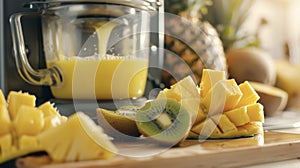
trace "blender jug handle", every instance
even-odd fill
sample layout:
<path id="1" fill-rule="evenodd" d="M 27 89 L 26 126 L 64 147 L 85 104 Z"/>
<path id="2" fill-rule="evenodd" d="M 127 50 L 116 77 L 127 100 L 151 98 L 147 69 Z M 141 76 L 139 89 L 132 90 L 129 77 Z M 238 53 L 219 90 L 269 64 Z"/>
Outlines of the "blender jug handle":
<path id="1" fill-rule="evenodd" d="M 26 51 L 23 34 L 22 28 L 21 21 L 22 16 L 27 15 L 36 15 L 37 13 L 18 13 L 11 15 L 10 20 L 11 31 L 12 35 L 13 47 L 13 55 L 14 55 L 17 68 L 18 72 L 23 79 L 24 80 L 30 84 L 39 85 L 57 86 L 61 85 L 62 81 L 62 77 L 58 69 L 59 68 L 54 67 L 47 69 L 40 69 L 36 70 L 32 68 L 27 58 Z"/>

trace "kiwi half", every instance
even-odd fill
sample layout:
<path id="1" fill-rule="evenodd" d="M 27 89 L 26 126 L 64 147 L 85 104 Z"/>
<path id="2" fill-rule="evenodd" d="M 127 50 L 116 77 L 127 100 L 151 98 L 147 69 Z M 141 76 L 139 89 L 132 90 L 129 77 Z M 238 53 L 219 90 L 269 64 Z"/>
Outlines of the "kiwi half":
<path id="1" fill-rule="evenodd" d="M 191 118 L 189 112 L 182 106 L 177 102 L 171 99 L 156 99 L 146 103 L 136 114 L 136 122 L 138 130 L 146 137 L 149 137 L 156 140 L 162 144 L 171 144 L 175 145 L 184 140 L 189 132 L 191 125 Z"/>
<path id="2" fill-rule="evenodd" d="M 114 111 L 101 108 L 98 108 L 97 111 L 98 121 L 100 124 L 104 122 L 101 121 L 103 115 L 104 118 L 111 127 L 109 131 L 107 131 L 109 135 L 113 137 L 117 137 L 118 135 L 123 134 L 130 136 L 137 137 L 138 137 L 142 134 L 138 131 L 137 126 L 135 120 L 136 113 L 139 109 L 141 107 L 135 106 L 124 106 Z M 116 130 L 111 130 L 111 129 L 115 129 Z"/>

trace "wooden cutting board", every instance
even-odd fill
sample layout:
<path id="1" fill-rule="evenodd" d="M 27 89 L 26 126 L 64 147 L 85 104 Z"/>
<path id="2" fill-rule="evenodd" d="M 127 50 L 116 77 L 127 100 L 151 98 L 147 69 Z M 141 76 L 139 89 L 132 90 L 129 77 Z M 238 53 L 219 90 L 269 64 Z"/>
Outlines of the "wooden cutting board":
<path id="1" fill-rule="evenodd" d="M 152 146 L 148 146 L 145 144 L 130 143 L 119 145 L 120 151 L 123 155 L 119 155 L 112 159 L 108 160 L 85 161 L 68 163 L 50 164 L 42 166 L 42 168 L 64 168 L 68 167 L 77 168 L 94 168 L 98 167 L 113 168 L 151 168 L 156 167 L 156 168 L 169 166 L 173 168 L 214 167 L 237 167 L 275 161 L 280 161 L 289 159 L 300 158 L 300 134 L 295 134 L 276 132 L 265 132 L 264 135 L 259 135 L 254 137 L 223 140 L 208 140 L 199 142 L 198 140 L 188 140 L 182 143 L 181 146 L 169 149 L 165 149 Z M 145 156 L 143 157 L 137 157 L 139 156 Z"/>

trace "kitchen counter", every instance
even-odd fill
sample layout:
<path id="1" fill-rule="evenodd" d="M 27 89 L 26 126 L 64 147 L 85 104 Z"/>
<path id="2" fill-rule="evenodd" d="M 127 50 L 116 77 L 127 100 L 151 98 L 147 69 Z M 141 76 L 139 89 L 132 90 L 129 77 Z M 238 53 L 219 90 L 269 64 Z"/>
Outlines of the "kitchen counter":
<path id="1" fill-rule="evenodd" d="M 283 113 L 281 114 L 283 115 L 267 118 L 266 119 L 265 125 L 266 125 L 270 128 L 272 128 L 272 125 L 275 130 L 275 131 L 287 133 L 293 133 L 300 134 L 300 129 L 299 125 L 300 119 L 300 112 L 298 111 L 287 111 Z M 300 158 L 296 159 L 294 159 L 282 161 L 275 162 L 248 166 L 244 167 L 246 168 L 299 168 L 300 166 Z M 290 128 L 288 127 L 293 127 L 294 124 L 295 128 Z M 282 129 L 278 128 L 282 127 Z"/>

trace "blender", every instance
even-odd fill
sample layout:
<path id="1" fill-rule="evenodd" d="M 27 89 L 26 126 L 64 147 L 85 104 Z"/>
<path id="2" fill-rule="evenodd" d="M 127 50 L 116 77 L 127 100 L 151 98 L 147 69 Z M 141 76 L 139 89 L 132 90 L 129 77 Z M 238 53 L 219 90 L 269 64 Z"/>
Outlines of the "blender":
<path id="1" fill-rule="evenodd" d="M 158 80 L 160 76 L 159 68 L 162 64 L 163 56 L 162 52 L 163 48 L 163 17 L 159 15 L 163 12 L 163 2 L 156 0 L 80 0 L 47 0 L 43 1 L 32 1 L 25 4 L 25 7 L 35 12 L 19 12 L 11 15 L 10 19 L 13 44 L 13 49 L 17 70 L 22 79 L 31 85 L 38 86 L 48 87 L 51 98 L 58 106 L 63 106 L 66 112 L 73 111 L 69 109 L 75 107 L 75 111 L 82 110 L 86 110 L 87 107 L 91 110 L 99 106 L 106 108 L 114 108 L 120 105 L 142 103 L 146 100 L 145 95 L 153 88 L 153 84 L 149 90 L 149 85 L 153 83 L 153 80 L 149 82 L 149 78 Z M 28 58 L 28 49 L 24 39 L 23 26 L 27 17 L 37 17 L 41 25 L 41 32 L 30 32 L 33 34 L 39 36 L 41 50 L 40 54 L 31 56 L 43 57 L 44 68 L 34 68 Z"/>

